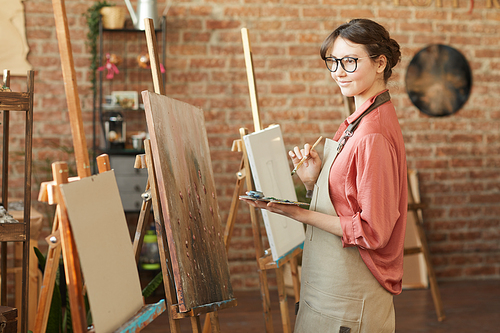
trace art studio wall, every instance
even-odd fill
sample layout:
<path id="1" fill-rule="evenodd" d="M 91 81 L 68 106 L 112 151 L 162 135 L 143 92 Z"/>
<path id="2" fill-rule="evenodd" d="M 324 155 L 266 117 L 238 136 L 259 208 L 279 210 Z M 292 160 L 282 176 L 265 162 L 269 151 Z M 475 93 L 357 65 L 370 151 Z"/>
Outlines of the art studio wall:
<path id="1" fill-rule="evenodd" d="M 170 97 L 187 102 L 204 110 L 222 219 L 227 218 L 241 155 L 230 150 L 234 139 L 239 139 L 239 127 L 253 128 L 240 29 L 249 28 L 263 126 L 280 123 L 287 149 L 316 140 L 318 136 L 332 137 L 345 115 L 343 99 L 319 56 L 319 45 L 334 27 L 352 18 L 361 17 L 373 19 L 386 26 L 402 47 L 402 61 L 396 68 L 389 87 L 401 124 L 407 151 L 408 166 L 419 173 L 421 195 L 428 208 L 424 211 L 425 227 L 438 280 L 477 279 L 499 279 L 500 275 L 500 40 L 500 8 L 498 0 L 459 0 L 456 7 L 453 1 L 371 0 L 195 0 L 189 1 L 168 1 L 170 8 L 167 14 L 166 94 Z M 35 68 L 34 147 L 35 173 L 33 199 L 37 196 L 37 186 L 48 173 L 43 169 L 52 161 L 69 159 L 63 148 L 72 144 L 52 10 L 51 0 L 28 0 L 24 2 L 29 63 Z M 412 104 L 405 88 L 406 69 L 415 54 L 429 44 L 443 44 L 455 48 L 466 58 L 472 73 L 472 86 L 469 98 L 461 109 L 449 116 L 435 117 L 425 114 Z M 89 70 L 90 58 L 86 42 L 87 27 L 83 13 L 95 2 L 80 0 L 67 0 L 66 5 L 86 135 L 91 148 L 92 122 L 92 95 Z M 241 204 L 228 255 L 234 289 L 257 289 L 259 284 L 248 208 Z M 22 164 L 17 155 L 23 148 L 23 130 L 12 125 L 10 194 L 22 196 Z M 152 89 L 152 81 L 147 77 L 138 79 L 137 90 Z M 12 90 L 25 90 L 25 78 L 13 77 Z M 41 239 L 50 231 L 48 218 Z M 140 53 L 147 50 L 132 48 L 130 52 Z M 162 1 L 159 5 L 160 14 L 166 6 Z M 143 115 L 134 115 L 140 124 Z M 12 124 L 22 121 L 13 116 Z M 110 1 L 124 7 L 122 1 Z"/>

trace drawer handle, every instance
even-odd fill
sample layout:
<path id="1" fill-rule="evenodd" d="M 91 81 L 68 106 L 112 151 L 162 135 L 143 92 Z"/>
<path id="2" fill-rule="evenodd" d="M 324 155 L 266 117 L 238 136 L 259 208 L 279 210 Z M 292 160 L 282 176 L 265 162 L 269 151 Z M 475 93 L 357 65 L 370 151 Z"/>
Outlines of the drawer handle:
<path id="1" fill-rule="evenodd" d="M 135 185 L 134 188 L 135 191 L 137 192 L 141 192 L 141 189 L 139 185 Z"/>

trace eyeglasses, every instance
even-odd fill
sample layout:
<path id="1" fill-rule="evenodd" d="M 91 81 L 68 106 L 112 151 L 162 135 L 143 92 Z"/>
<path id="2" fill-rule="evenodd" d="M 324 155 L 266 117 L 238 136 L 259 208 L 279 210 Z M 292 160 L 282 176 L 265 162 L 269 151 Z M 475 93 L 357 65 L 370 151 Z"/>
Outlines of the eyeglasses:
<path id="1" fill-rule="evenodd" d="M 359 58 L 353 57 L 345 57 L 337 59 L 338 58 L 332 57 L 328 57 L 324 58 L 326 66 L 330 72 L 336 72 L 338 68 L 338 66 L 339 62 L 341 66 L 344 70 L 345 71 L 349 73 L 353 73 L 357 68 L 357 60 L 362 59 L 375 57 L 377 56 L 373 55 L 371 56 Z"/>

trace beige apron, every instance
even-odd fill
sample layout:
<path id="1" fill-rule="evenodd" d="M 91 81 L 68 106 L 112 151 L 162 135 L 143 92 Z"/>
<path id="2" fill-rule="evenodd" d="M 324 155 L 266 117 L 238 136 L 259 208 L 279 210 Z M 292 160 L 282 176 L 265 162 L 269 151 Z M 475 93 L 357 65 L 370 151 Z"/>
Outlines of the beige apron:
<path id="1" fill-rule="evenodd" d="M 294 333 L 359 333 L 395 332 L 395 318 L 392 294 L 385 290 L 374 277 L 361 258 L 357 247 L 343 248 L 341 238 L 317 228 L 308 225 L 304 245 L 302 267 L 300 302 Z M 336 156 L 338 143 L 326 138 L 323 166 L 315 187 L 311 203 L 310 209 L 330 215 L 337 216 L 329 195 L 329 172 Z"/>

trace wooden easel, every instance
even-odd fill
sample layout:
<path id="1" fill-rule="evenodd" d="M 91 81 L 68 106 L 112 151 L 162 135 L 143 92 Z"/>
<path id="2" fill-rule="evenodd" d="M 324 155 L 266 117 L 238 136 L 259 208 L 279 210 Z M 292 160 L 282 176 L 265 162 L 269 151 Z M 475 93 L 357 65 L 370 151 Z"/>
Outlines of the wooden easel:
<path id="1" fill-rule="evenodd" d="M 408 169 L 408 213 L 413 215 L 416 221 L 415 226 L 417 230 L 417 237 L 420 242 L 420 246 L 409 248 L 405 248 L 404 255 L 413 255 L 423 253 L 426 265 L 430 286 L 432 296 L 437 316 L 438 321 L 443 321 L 446 317 L 444 313 L 441 297 L 434 270 L 430 258 L 430 254 L 423 225 L 423 215 L 422 210 L 425 206 L 421 203 L 419 190 L 418 177 L 416 170 Z"/>
<path id="2" fill-rule="evenodd" d="M 133 245 L 136 257 L 138 260 L 152 205 L 158 244 L 167 305 L 169 308 L 168 314 L 170 329 L 171 333 L 180 333 L 180 319 L 186 318 L 190 318 L 193 332 L 202 332 L 200 315 L 206 314 L 207 318 L 204 331 L 220 332 L 218 316 L 218 310 L 231 307 L 236 305 L 236 300 L 208 304 L 203 306 L 191 309 L 186 312 L 180 312 L 172 272 L 172 268 L 165 229 L 155 170 L 154 162 L 150 140 L 144 140 L 145 154 L 136 156 L 135 169 L 147 168 L 148 172 L 148 179 L 138 220 L 136 232 Z M 156 39 L 153 20 L 149 19 L 145 19 L 145 31 L 150 59 L 154 89 L 157 94 L 164 95 L 164 87 L 161 78 Z"/>
<path id="3" fill-rule="evenodd" d="M 85 308 L 83 297 L 84 289 L 80 264 L 75 242 L 72 233 L 65 205 L 60 194 L 59 185 L 90 176 L 90 167 L 85 135 L 83 129 L 83 125 L 71 47 L 64 0 L 53 0 L 53 6 L 64 81 L 76 160 L 78 176 L 68 180 L 67 165 L 64 161 L 53 164 L 53 175 L 54 181 L 42 183 L 40 192 L 39 200 L 52 204 L 57 203 L 56 214 L 53 226 L 52 233 L 48 238 L 49 250 L 47 257 L 46 266 L 40 297 L 34 333 L 45 332 L 60 254 L 62 251 L 72 317 L 73 331 L 78 332 L 87 332 L 87 326 Z M 160 302 L 149 306 L 145 306 L 132 318 L 121 327 L 118 332 L 129 330 L 133 327 L 144 327 L 166 309 L 164 303 Z M 110 170 L 109 159 L 107 155 L 101 155 L 97 161 L 100 173 Z"/>
<path id="4" fill-rule="evenodd" d="M 250 208 L 250 213 L 255 250 L 256 260 L 258 265 L 261 295 L 265 320 L 266 332 L 274 332 L 273 328 L 267 272 L 272 269 L 276 270 L 276 275 L 281 315 L 283 328 L 283 332 L 291 332 L 292 329 L 289 316 L 287 296 L 284 280 L 283 267 L 286 263 L 290 263 L 291 269 L 295 301 L 298 302 L 300 295 L 300 285 L 298 273 L 297 256 L 302 253 L 302 247 L 297 247 L 277 261 L 273 261 L 270 249 L 264 249 L 260 226 L 256 211 Z M 248 129 L 240 128 L 240 139 L 233 142 L 232 150 L 242 152 L 242 158 L 239 171 L 236 173 L 237 177 L 224 236 L 227 251 L 229 246 L 239 204 L 239 197 L 243 192 L 244 187 L 243 184 L 244 180 L 248 191 L 253 190 L 254 188 L 248 157 L 242 137 L 248 134 Z M 253 62 L 248 30 L 245 28 L 241 29 L 251 106 L 255 131 L 260 131 L 262 128 L 258 103 L 256 84 L 253 68 Z"/>
<path id="5" fill-rule="evenodd" d="M 441 297 L 434 270 L 430 258 L 430 254 L 423 226 L 423 215 L 422 210 L 424 206 L 421 202 L 419 188 L 417 170 L 408 169 L 408 213 L 413 215 L 416 222 L 415 226 L 417 230 L 417 239 L 420 244 L 421 245 L 404 249 L 404 256 L 419 254 L 422 253 L 424 256 L 427 272 L 427 276 L 429 280 L 431 292 L 437 316 L 438 321 L 443 321 L 446 317 L 444 313 Z M 352 114 L 355 110 L 354 98 L 344 96 L 344 104 L 346 116 L 347 117 Z"/>

